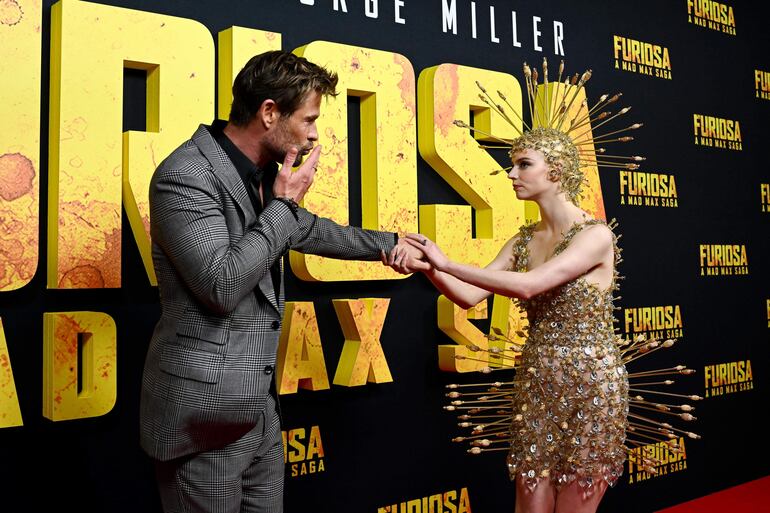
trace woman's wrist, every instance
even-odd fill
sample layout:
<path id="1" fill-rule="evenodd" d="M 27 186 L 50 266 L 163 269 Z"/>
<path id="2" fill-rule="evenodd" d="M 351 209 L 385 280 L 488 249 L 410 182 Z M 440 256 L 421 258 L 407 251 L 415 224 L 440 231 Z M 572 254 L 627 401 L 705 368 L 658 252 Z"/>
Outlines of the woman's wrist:
<path id="1" fill-rule="evenodd" d="M 444 264 L 440 267 L 434 267 L 438 271 L 454 275 L 453 270 L 455 266 L 454 262 L 448 259 L 443 263 Z"/>

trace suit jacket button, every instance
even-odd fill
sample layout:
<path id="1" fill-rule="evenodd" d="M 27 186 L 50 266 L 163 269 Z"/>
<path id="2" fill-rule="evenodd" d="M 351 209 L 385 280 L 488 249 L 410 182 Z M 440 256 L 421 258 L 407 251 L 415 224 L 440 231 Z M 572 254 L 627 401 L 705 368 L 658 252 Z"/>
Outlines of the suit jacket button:
<path id="1" fill-rule="evenodd" d="M 271 322 L 271 327 L 273 330 L 277 330 L 280 328 L 280 324 L 279 321 L 275 320 Z"/>
<path id="2" fill-rule="evenodd" d="M 268 375 L 272 374 L 274 369 L 272 365 L 267 365 L 266 367 L 265 365 L 264 372 L 267 376 Z"/>

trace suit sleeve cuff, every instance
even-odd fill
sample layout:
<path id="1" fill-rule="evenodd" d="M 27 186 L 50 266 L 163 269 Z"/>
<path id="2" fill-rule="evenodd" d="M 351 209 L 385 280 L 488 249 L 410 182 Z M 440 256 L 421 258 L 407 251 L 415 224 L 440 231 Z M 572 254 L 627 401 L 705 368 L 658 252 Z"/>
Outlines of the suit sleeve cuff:
<path id="1" fill-rule="evenodd" d="M 274 197 L 273 200 L 282 203 L 288 207 L 296 220 L 298 220 L 298 211 L 299 207 L 297 203 L 290 198 L 282 197 Z"/>

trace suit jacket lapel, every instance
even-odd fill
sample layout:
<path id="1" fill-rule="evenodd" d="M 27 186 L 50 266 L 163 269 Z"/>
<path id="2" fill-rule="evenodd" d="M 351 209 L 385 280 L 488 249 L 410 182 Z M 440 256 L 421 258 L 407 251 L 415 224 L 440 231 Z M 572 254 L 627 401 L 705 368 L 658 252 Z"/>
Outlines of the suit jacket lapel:
<path id="1" fill-rule="evenodd" d="M 257 217 L 252 205 L 243 181 L 232 163 L 226 154 L 216 142 L 205 125 L 200 125 L 194 134 L 192 140 L 212 165 L 215 175 L 222 183 L 237 205 L 243 211 L 246 227 L 254 225 L 257 221 Z M 269 271 L 258 283 L 259 288 L 270 304 L 279 312 L 278 300 L 275 296 L 275 291 Z"/>
<path id="2" fill-rule="evenodd" d="M 228 192 L 232 196 L 239 208 L 243 211 L 245 219 L 245 226 L 252 226 L 256 221 L 256 214 L 251 203 L 243 181 L 225 152 L 215 141 L 208 130 L 204 125 L 200 125 L 198 129 L 193 136 L 192 140 L 212 165 L 215 175 L 223 184 Z"/>

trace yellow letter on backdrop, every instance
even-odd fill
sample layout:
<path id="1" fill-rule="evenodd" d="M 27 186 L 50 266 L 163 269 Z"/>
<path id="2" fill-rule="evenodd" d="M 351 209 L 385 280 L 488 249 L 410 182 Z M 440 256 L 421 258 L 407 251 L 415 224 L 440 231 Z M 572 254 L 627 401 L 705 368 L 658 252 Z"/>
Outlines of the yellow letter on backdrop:
<path id="1" fill-rule="evenodd" d="M 451 259 L 479 266 L 487 265 L 497 254 L 506 241 L 515 235 L 521 225 L 538 218 L 537 205 L 516 199 L 506 173 L 490 174 L 494 170 L 503 167 L 487 151 L 479 146 L 480 142 L 497 143 L 482 136 L 475 137 L 467 130 L 453 125 L 454 119 L 469 123 L 473 111 L 473 125 L 478 129 L 504 139 L 513 139 L 521 128 L 521 123 L 513 127 L 480 100 L 477 81 L 493 94 L 501 90 L 518 114 L 522 115 L 521 87 L 513 75 L 451 64 L 443 64 L 423 71 L 418 80 L 419 108 L 420 154 L 471 206 L 427 205 L 420 207 L 420 231 L 437 242 Z M 438 301 L 439 327 L 459 344 L 486 344 L 482 333 L 466 320 L 464 311 L 453 308 L 445 297 Z M 467 348 L 448 345 L 439 347 L 439 366 L 446 371 L 466 372 L 485 366 L 479 362 L 456 361 L 454 355 L 469 356 Z M 517 308 L 511 308 L 506 298 L 495 296 L 492 323 L 506 333 L 523 322 Z M 472 237 L 471 207 L 476 211 L 476 238 Z M 519 118 L 512 114 L 514 122 Z"/>
<path id="2" fill-rule="evenodd" d="M 455 372 L 468 372 L 477 371 L 488 366 L 488 353 L 484 352 L 489 348 L 489 342 L 484 333 L 471 323 L 469 319 L 483 319 L 487 317 L 487 304 L 486 299 L 469 310 L 464 310 L 441 294 L 437 300 L 438 327 L 457 344 L 440 345 L 438 353 L 439 357 L 439 368 L 444 371 Z M 468 348 L 472 345 L 479 347 L 482 351 L 473 352 Z"/>
<path id="3" fill-rule="evenodd" d="M 506 342 L 495 337 L 491 340 L 468 320 L 471 319 L 484 319 L 488 317 L 487 299 L 470 309 L 464 310 L 441 294 L 437 301 L 438 327 L 457 344 L 440 345 L 438 349 L 439 368 L 445 371 L 462 373 L 480 370 L 485 367 L 512 367 L 515 354 Z M 495 295 L 490 322 L 490 334 L 496 327 L 513 342 L 519 344 L 525 344 L 522 330 L 526 325 L 526 320 L 520 314 L 518 307 L 508 298 Z M 496 348 L 502 353 L 492 354 L 486 350 Z M 481 351 L 473 351 L 467 346 L 476 345 Z"/>
<path id="4" fill-rule="evenodd" d="M 490 91 L 503 91 L 515 109 L 521 112 L 521 87 L 513 76 L 497 72 L 449 64 L 444 64 L 423 70 L 419 78 L 419 106 L 420 154 L 471 206 L 427 205 L 420 207 L 420 231 L 437 242 L 451 259 L 476 265 L 486 265 L 494 258 L 503 244 L 515 234 L 518 228 L 525 220 L 525 203 L 516 199 L 505 173 L 490 175 L 492 171 L 501 167 L 467 130 L 456 127 L 452 122 L 457 119 L 470 124 L 470 112 L 474 111 L 474 125 L 481 130 L 501 138 L 511 139 L 519 133 L 502 118 L 479 100 L 478 81 Z M 471 207 L 476 210 L 476 238 L 471 237 Z"/>
<path id="5" fill-rule="evenodd" d="M 302 388 L 315 391 L 329 389 L 329 382 L 323 352 L 318 324 L 313 302 L 287 302 L 284 315 L 284 321 L 279 344 L 277 360 L 277 378 L 279 394 L 296 393 L 298 386 Z"/>
<path id="6" fill-rule="evenodd" d="M 393 381 L 380 341 L 380 337 L 385 320 L 390 300 L 382 298 L 367 298 L 356 300 L 333 300 L 333 304 L 341 325 L 345 338 L 344 345 L 333 381 L 335 385 L 352 386 L 360 386 L 368 382 L 383 383 Z"/>
<path id="7" fill-rule="evenodd" d="M 210 122 L 214 112 L 214 47 L 211 35 L 203 25 L 193 20 L 73 0 L 62 0 L 52 7 L 48 243 L 48 287 L 53 288 L 96 288 L 121 286 L 121 190 L 129 219 L 151 283 L 155 283 L 150 254 L 148 192 L 150 178 L 157 165 L 175 148 L 191 135 L 200 122 Z M 123 90 L 124 67 L 145 70 L 147 74 L 146 132 L 133 131 L 122 134 Z"/>
<path id="8" fill-rule="evenodd" d="M 117 337 L 115 321 L 108 314 L 99 312 L 60 312 L 44 314 L 43 416 L 55 421 L 94 417 L 106 414 L 114 407 L 117 395 L 116 341 Z"/>
<path id="9" fill-rule="evenodd" d="M 322 115 L 316 122 L 323 151 L 313 185 L 304 198 L 304 205 L 318 215 L 330 218 L 342 224 L 348 224 L 349 217 L 348 178 L 348 129 L 347 96 L 360 96 L 361 126 L 361 142 L 362 224 L 364 228 L 414 233 L 417 229 L 416 122 L 414 70 L 408 59 L 395 53 L 327 42 L 314 42 L 297 50 L 298 54 L 339 74 L 338 96 L 322 103 Z M 334 281 L 396 279 L 405 278 L 378 262 L 344 261 L 291 252 L 290 261 L 292 270 L 303 280 Z"/>
<path id="10" fill-rule="evenodd" d="M 22 287 L 31 281 L 37 269 L 39 254 L 39 156 L 41 69 L 41 34 L 42 0 L 18 0 L 0 3 L 0 97 L 4 98 L 0 111 L 4 120 L 0 127 L 0 291 L 14 290 Z"/>
<path id="11" fill-rule="evenodd" d="M 19 426 L 23 425 L 11 364 L 2 322 L 2 318 L 0 318 L 0 428 Z"/>
<path id="12" fill-rule="evenodd" d="M 232 85 L 236 76 L 251 57 L 267 51 L 281 49 L 281 34 L 272 32 L 234 26 L 218 33 L 218 68 L 217 72 L 218 80 L 217 114 L 219 119 L 228 120 L 232 101 Z"/>

